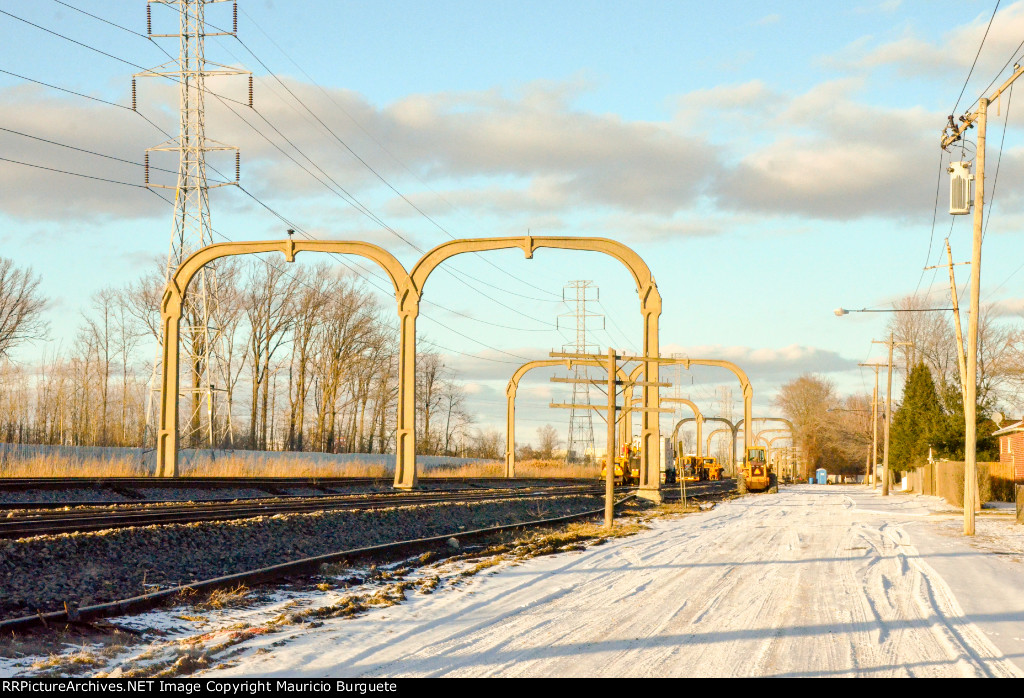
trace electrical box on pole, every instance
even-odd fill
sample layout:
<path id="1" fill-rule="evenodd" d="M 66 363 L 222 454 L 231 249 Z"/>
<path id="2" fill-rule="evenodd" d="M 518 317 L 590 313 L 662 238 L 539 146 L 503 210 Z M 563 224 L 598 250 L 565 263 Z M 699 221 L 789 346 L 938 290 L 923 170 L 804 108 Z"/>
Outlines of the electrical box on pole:
<path id="1" fill-rule="evenodd" d="M 950 197 L 949 214 L 954 215 L 968 215 L 971 211 L 971 182 L 974 178 L 970 171 L 970 162 L 966 161 L 952 162 L 948 168 L 950 176 Z"/>

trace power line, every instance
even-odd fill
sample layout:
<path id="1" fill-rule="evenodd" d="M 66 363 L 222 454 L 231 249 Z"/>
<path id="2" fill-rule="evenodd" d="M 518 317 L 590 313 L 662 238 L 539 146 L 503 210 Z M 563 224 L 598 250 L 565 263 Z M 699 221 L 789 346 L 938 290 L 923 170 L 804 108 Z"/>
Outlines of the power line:
<path id="1" fill-rule="evenodd" d="M 0 161 L 2 161 L 24 166 L 48 171 L 63 174 L 120 185 L 130 187 L 143 189 L 147 188 L 142 185 L 116 180 L 90 175 L 69 171 L 11 159 L 0 157 Z"/>
<path id="2" fill-rule="evenodd" d="M 254 110 L 269 126 L 301 155 L 307 159 L 310 163 L 324 174 L 328 179 L 351 199 L 351 201 L 347 200 L 343 195 L 342 198 L 348 203 L 362 212 L 379 225 L 391 232 L 418 251 L 423 251 L 413 243 L 402 236 L 362 204 L 353 196 L 318 166 L 289 139 L 260 112 L 254 109 Z M 144 70 L 141 66 L 103 51 L 99 50 L 70 38 L 58 32 L 53 31 L 34 23 L 1 10 L 2 13 L 24 22 L 49 33 L 76 44 L 95 51 L 105 56 L 112 58 L 121 62 L 138 68 Z M 278 149 L 283 154 L 294 162 L 305 171 L 323 184 L 327 185 L 308 170 L 271 140 L 264 134 L 243 117 L 233 108 L 229 105 L 225 104 L 227 108 L 272 145 Z M 487 295 L 477 289 L 472 289 L 486 298 L 516 313 L 536 322 L 543 324 L 551 324 L 537 318 L 522 312 Z M 32 82 L 36 82 L 57 89 L 101 102 L 109 105 L 127 109 L 127 107 L 106 100 L 102 100 L 68 90 L 32 80 Z M 229 98 L 225 98 L 218 94 L 208 90 L 204 89 L 204 91 L 212 95 L 223 103 L 225 99 L 229 101 L 240 104 L 242 103 Z M 476 321 L 497 326 L 495 323 L 491 323 L 464 315 L 464 317 Z M 75 175 L 76 173 L 59 170 L 52 171 L 61 172 L 68 174 Z M 119 182 L 115 180 L 104 180 L 114 183 L 128 184 L 123 182 Z M 104 179 L 85 175 L 77 175 L 94 179 Z M 15 161 L 10 161 L 19 164 L 24 164 L 30 166 L 35 166 L 28 163 L 22 163 Z M 180 82 L 168 76 L 162 76 L 167 78 L 174 82 Z M 473 287 L 460 279 L 458 280 L 471 288 Z M 248 194 L 255 199 L 253 195 L 246 190 L 242 190 Z M 459 312 L 451 310 L 454 314 L 459 315 Z M 434 303 L 430 303 L 438 307 L 444 307 Z M 328 189 L 337 195 L 342 196 L 331 190 L 329 186 Z M 131 32 L 139 36 L 143 36 L 135 32 Z M 43 169 L 53 169 L 51 168 L 45 168 L 38 166 Z M 501 326 L 507 328 L 509 326 Z M 308 236 L 312 239 L 312 236 Z"/>
<path id="3" fill-rule="evenodd" d="M 142 167 L 143 164 L 66 144 L 10 129 L 0 127 L 1 130 L 43 142 L 100 157 Z M 4 158 L 9 162 L 65 174 L 118 184 L 146 188 L 141 185 L 63 170 Z M 540 332 L 550 331 L 545 329 L 517 328 L 473 317 L 439 304 L 426 301 L 428 303 L 443 310 L 486 325 L 517 331 Z M 123 105 L 93 97 L 6 71 L 0 71 L 46 87 L 103 103 L 104 104 L 132 111 Z M 288 226 L 301 231 L 298 225 L 282 216 L 245 188 L 240 186 L 242 191 Z M 374 277 L 373 273 L 359 267 L 361 273 L 348 264 L 344 265 L 361 277 L 368 273 Z M 391 295 L 388 291 L 373 285 L 375 289 L 387 295 Z M 309 239 L 316 239 L 303 230 L 302 233 Z M 166 172 L 176 172 L 170 169 L 155 167 Z M 223 177 L 213 166 L 209 167 Z"/>
<path id="4" fill-rule="evenodd" d="M 395 187 L 344 141 L 269 68 L 248 46 L 245 42 L 232 32 L 228 32 L 211 24 L 210 26 L 234 37 L 253 57 L 289 94 L 298 103 L 313 117 L 328 134 L 340 144 L 378 179 L 426 219 L 452 239 L 457 239 L 435 220 L 419 208 Z M 373 221 L 421 254 L 426 252 L 403 236 L 364 206 L 351 194 L 351 193 L 345 192 L 352 199 L 349 203 L 371 217 Z M 538 302 L 561 302 L 547 299 L 540 299 L 501 288 L 487 281 L 473 276 L 463 271 L 444 268 L 444 272 L 454 277 L 463 276 L 483 285 L 508 294 L 514 295 Z M 315 167 L 339 187 L 337 183 L 289 140 L 258 110 L 253 110 L 272 128 Z M 540 290 L 556 295 L 549 291 L 528 283 L 502 269 L 482 256 L 485 262 L 502 271 L 512 278 Z M 520 312 L 490 297 L 463 281 L 465 285 L 486 298 L 515 312 Z M 538 318 L 520 313 L 530 319 L 544 323 Z M 169 8 L 175 11 L 180 12 L 177 8 Z M 472 253 L 479 257 L 479 253 Z"/>
<path id="5" fill-rule="evenodd" d="M 386 179 L 329 126 L 286 84 L 250 49 L 246 43 L 236 36 L 238 41 L 282 88 L 300 105 L 304 108 L 321 127 L 351 155 L 389 189 L 404 201 L 425 219 L 450 238 L 457 239 L 450 232 L 413 202 Z M 536 298 L 498 287 L 490 282 L 480 279 L 460 270 L 444 269 L 451 275 L 462 275 L 476 282 L 503 292 L 540 302 L 561 302 Z M 425 251 L 400 234 L 374 214 L 374 221 L 401 239 L 422 255 Z M 268 120 L 260 113 L 261 119 Z"/>
<path id="6" fill-rule="evenodd" d="M 431 188 L 410 168 L 368 131 L 346 110 L 295 61 L 291 58 L 255 20 L 242 9 L 243 15 L 250 20 L 257 29 L 317 88 L 368 137 L 395 161 L 440 199 L 450 207 L 455 208 L 451 203 Z M 486 263 L 509 277 L 535 289 L 556 297 L 560 300 L 559 294 L 536 285 L 511 273 L 477 253 L 473 253 Z M 248 46 L 239 39 L 239 42 L 276 80 L 280 81 Z M 450 232 L 424 213 L 422 214 L 448 236 L 455 239 Z M 412 203 L 407 200 L 409 204 L 418 210 Z"/>
<path id="7" fill-rule="evenodd" d="M 0 130 L 34 140 L 95 156 L 120 162 L 139 167 L 145 167 L 144 163 L 137 162 L 114 156 L 108 155 L 59 142 L 7 128 L 0 126 Z M 151 169 L 155 169 L 167 172 L 175 173 L 177 171 L 153 166 Z"/>
<path id="8" fill-rule="evenodd" d="M 120 58 L 114 55 L 79 42 L 58 32 L 51 30 L 7 12 L 0 10 L 0 12 L 20 21 L 22 21 L 30 25 L 48 33 L 96 52 L 119 61 L 128 65 L 144 70 L 144 68 L 125 59 Z M 128 107 L 110 101 L 104 100 L 63 88 L 62 88 L 12 73 L 8 71 L 2 71 L 8 74 L 54 89 L 69 93 L 78 96 L 121 108 L 128 109 Z M 226 107 L 233 113 L 240 118 L 250 127 L 275 147 L 283 154 L 297 164 L 309 174 L 326 186 L 325 183 L 310 172 L 276 144 L 268 138 L 258 129 L 254 126 L 229 105 L 225 104 Z M 405 239 L 391 228 L 378 217 L 361 204 L 345 190 L 335 182 L 336 186 L 345 191 L 352 200 L 349 204 L 354 206 L 380 225 L 386 229 L 394 233 L 399 237 Z M 106 181 L 112 183 L 144 188 L 139 185 L 134 185 L 129 183 L 87 175 L 82 175 L 78 173 L 70 172 L 61 170 L 57 170 L 53 168 L 48 168 L 41 166 L 33 165 L 29 163 L 23 163 L 16 161 L 8 160 L 17 164 L 21 164 L 42 169 L 48 169 L 56 172 L 60 172 L 66 174 L 80 176 L 101 181 Z M 311 163 L 315 167 L 325 174 L 324 175 L 330 179 L 329 175 L 328 175 L 307 156 L 275 127 L 264 115 L 257 110 L 254 110 L 260 117 L 297 151 Z M 527 318 L 543 324 L 551 324 L 522 312 L 486 295 L 478 289 L 472 289 L 493 302 L 495 302 L 502 306 Z M 433 305 L 453 313 L 453 314 L 460 315 L 474 321 L 501 327 L 507 329 L 525 329 L 523 328 L 511 328 L 507 326 L 500 325 L 468 316 L 435 303 L 430 303 Z M 241 187 L 238 187 L 244 192 L 283 221 L 287 220 L 278 214 L 266 204 L 260 200 L 251 193 Z M 129 29 L 120 26 L 99 17 L 83 11 L 83 14 L 85 14 L 123 29 L 141 37 L 142 35 Z M 230 98 L 226 98 L 209 90 L 204 90 L 223 103 L 225 100 L 239 104 L 243 104 L 237 100 L 234 100 Z M 163 131 L 150 120 L 143 115 L 142 115 L 145 120 L 159 130 Z M 162 76 L 165 77 L 173 82 L 180 82 L 168 76 Z M 313 237 L 304 231 L 303 232 L 309 239 L 313 239 Z M 474 288 L 460 279 L 456 279 L 471 288 Z M 482 343 L 482 345 L 500 352 L 501 351 Z M 413 244 L 406 240 L 406 242 L 414 247 L 414 249 L 419 249 Z M 96 154 L 102 157 L 114 157 L 101 154 Z M 437 323 L 438 321 L 428 318 Z M 363 270 L 364 274 L 368 272 Z M 333 193 L 338 194 L 334 192 L 328 187 Z M 505 291 L 505 289 L 498 289 L 500 290 Z M 74 146 L 66 146 L 70 148 Z M 541 332 L 545 330 L 537 330 Z M 515 357 L 518 358 L 525 358 L 523 357 Z M 293 227 L 298 227 L 293 225 Z M 511 354 L 509 355 L 516 356 Z"/>
<path id="9" fill-rule="evenodd" d="M 976 66 L 979 57 L 1000 4 L 1001 0 L 997 0 L 996 4 L 985 31 L 970 70 L 965 80 L 963 87 L 950 114 L 955 114 L 960 100 L 963 96 L 964 92 Z"/>

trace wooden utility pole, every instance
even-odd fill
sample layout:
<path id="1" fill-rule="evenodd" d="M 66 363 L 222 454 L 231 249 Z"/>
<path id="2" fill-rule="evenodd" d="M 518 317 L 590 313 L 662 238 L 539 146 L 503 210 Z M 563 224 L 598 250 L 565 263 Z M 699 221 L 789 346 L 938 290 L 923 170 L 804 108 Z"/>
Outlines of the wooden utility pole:
<path id="1" fill-rule="evenodd" d="M 954 324 L 957 343 L 957 352 L 959 375 L 963 399 L 967 394 L 966 383 L 966 364 L 960 315 L 959 314 L 958 295 L 954 270 L 955 264 L 952 259 L 950 243 L 948 237 L 945 239 L 948 262 L 947 266 L 949 275 L 952 309 L 954 314 Z M 944 265 L 934 265 L 923 268 L 927 270 L 935 269 Z M 964 262 L 959 264 L 970 264 L 970 262 Z"/>
<path id="2" fill-rule="evenodd" d="M 965 464 L 963 502 L 964 522 L 964 534 L 973 536 L 975 532 L 975 519 L 974 504 L 977 492 L 977 438 L 976 427 L 978 330 L 980 306 L 980 281 L 983 228 L 985 148 L 988 99 L 982 98 L 979 102 L 977 148 L 977 169 L 976 173 L 971 268 L 971 294 L 968 319 L 967 382 L 964 398 L 965 422 Z"/>
<path id="3" fill-rule="evenodd" d="M 895 343 L 894 334 L 891 330 L 889 342 L 873 340 L 873 343 L 884 344 L 888 345 L 888 371 L 884 431 L 883 462 L 882 491 L 883 496 L 888 496 L 890 480 L 889 462 L 891 415 L 892 379 L 893 357 L 893 350 L 895 345 L 910 346 L 910 342 Z"/>
<path id="4" fill-rule="evenodd" d="M 962 138 L 963 133 L 976 121 L 978 126 L 973 223 L 971 293 L 968 322 L 968 332 L 964 400 L 965 422 L 964 524 L 964 535 L 975 535 L 975 514 L 973 505 L 969 506 L 967 502 L 977 502 L 977 367 L 981 258 L 983 226 L 985 157 L 985 146 L 988 106 L 990 102 L 999 99 L 1002 92 L 1024 73 L 1024 66 L 1015 65 L 1013 74 L 989 97 L 980 98 L 977 112 L 961 116 L 961 125 L 954 128 L 951 135 L 946 128 L 941 143 L 943 149 Z M 953 126 L 952 114 L 949 126 Z"/>
<path id="5" fill-rule="evenodd" d="M 879 369 L 881 368 L 881 364 L 859 364 L 859 366 L 873 368 L 875 375 L 875 381 L 872 400 L 872 440 L 871 463 L 869 471 L 869 485 L 873 488 L 877 486 L 876 478 L 877 462 L 877 418 Z"/>
<path id="6" fill-rule="evenodd" d="M 615 413 L 616 403 L 616 357 L 614 349 L 608 348 L 608 383 L 607 387 L 608 395 L 607 436 L 606 458 L 605 527 L 608 531 L 613 528 L 614 510 L 614 468 L 616 448 L 616 417 Z"/>
<path id="7" fill-rule="evenodd" d="M 947 237 L 946 244 L 951 291 L 951 298 L 954 314 L 954 318 L 957 346 L 957 351 L 959 371 L 962 391 L 962 396 L 966 397 L 966 363 L 964 351 L 962 330 L 961 325 L 961 319 L 959 314 L 958 297 L 954 271 L 950 244 Z"/>

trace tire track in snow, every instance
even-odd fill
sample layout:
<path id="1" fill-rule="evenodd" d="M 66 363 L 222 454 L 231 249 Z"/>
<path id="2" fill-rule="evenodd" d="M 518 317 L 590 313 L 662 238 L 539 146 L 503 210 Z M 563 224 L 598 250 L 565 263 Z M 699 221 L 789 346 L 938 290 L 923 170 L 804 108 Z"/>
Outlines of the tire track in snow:
<path id="1" fill-rule="evenodd" d="M 859 508 L 837 488 L 798 486 L 784 489 L 778 496 L 754 495 L 724 503 L 708 513 L 655 522 L 650 532 L 589 549 L 495 568 L 456 588 L 441 588 L 432 596 L 349 620 L 332 620 L 305 640 L 300 636 L 257 669 L 290 675 L 606 676 L 839 675 L 884 676 L 1018 675 L 1016 670 L 964 616 L 944 581 L 918 557 L 905 530 Z M 228 673 L 247 673 L 244 662 Z"/>

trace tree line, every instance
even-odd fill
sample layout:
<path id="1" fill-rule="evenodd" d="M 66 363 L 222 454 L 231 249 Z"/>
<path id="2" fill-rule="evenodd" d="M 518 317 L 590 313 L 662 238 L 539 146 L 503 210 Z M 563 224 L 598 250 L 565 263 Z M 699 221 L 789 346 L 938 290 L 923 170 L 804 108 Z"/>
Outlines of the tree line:
<path id="1" fill-rule="evenodd" d="M 923 297 L 908 296 L 893 304 L 894 312 L 885 330 L 898 343 L 894 348 L 894 391 L 902 384 L 902 395 L 893 397 L 890 442 L 890 469 L 904 472 L 924 464 L 928 457 L 957 461 L 964 460 L 965 423 L 956 334 L 951 314 L 919 311 L 929 305 Z M 871 394 L 840 397 L 832 381 L 820 375 L 806 374 L 782 386 L 775 403 L 794 424 L 799 447 L 802 451 L 806 477 L 818 467 L 849 476 L 865 472 L 872 441 Z M 977 390 L 978 460 L 998 460 L 998 444 L 992 434 L 998 428 L 992 418 L 1002 406 L 1018 404 L 1024 381 L 1024 329 L 1019 318 L 1001 316 L 996 305 L 983 306 L 979 321 L 979 344 Z M 882 438 L 885 413 L 885 371 L 883 367 L 877 410 L 878 460 L 882 460 Z"/>
<path id="2" fill-rule="evenodd" d="M 242 449 L 380 453 L 394 451 L 398 366 L 398 334 L 392 309 L 384 307 L 362 281 L 327 264 L 278 266 L 256 256 L 243 260 L 218 262 L 215 279 L 219 304 L 216 314 L 222 360 L 212 366 L 216 392 L 231 423 L 218 425 L 216 446 Z M 52 302 L 40 292 L 38 275 L 0 257 L 0 440 L 5 442 L 97 446 L 151 446 L 154 438 L 147 426 L 147 411 L 159 409 L 150 385 L 160 336 L 159 305 L 164 286 L 164 272 L 158 268 L 121 288 L 106 288 L 93 295 L 78 320 L 75 334 L 65 347 L 51 343 L 45 312 Z M 465 390 L 439 352 L 425 351 L 417 355 L 417 449 L 424 454 L 502 457 L 505 443 L 495 443 L 494 435 L 474 429 L 465 405 Z M 190 314 L 188 301 L 182 321 L 181 430 L 184 446 L 209 447 L 209 427 L 204 393 L 195 390 L 198 370 L 193 359 L 209 336 L 201 319 Z M 31 343 L 42 349 L 29 361 L 15 359 L 15 350 Z"/>

